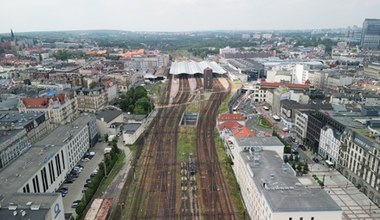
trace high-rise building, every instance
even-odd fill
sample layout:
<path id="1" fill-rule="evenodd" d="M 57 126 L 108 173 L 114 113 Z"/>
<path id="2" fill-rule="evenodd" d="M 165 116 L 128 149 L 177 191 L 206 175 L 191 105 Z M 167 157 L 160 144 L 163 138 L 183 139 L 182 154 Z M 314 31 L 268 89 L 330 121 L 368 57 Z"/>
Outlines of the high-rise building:
<path id="1" fill-rule="evenodd" d="M 363 48 L 379 50 L 380 48 L 380 19 L 366 19 L 363 23 L 362 33 L 361 40 L 361 47 Z"/>

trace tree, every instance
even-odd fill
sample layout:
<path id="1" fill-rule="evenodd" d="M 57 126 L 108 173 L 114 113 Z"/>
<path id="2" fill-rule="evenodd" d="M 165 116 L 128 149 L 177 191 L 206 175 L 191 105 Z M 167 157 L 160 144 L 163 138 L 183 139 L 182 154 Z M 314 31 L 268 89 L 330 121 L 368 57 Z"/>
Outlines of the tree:
<path id="1" fill-rule="evenodd" d="M 284 157 L 284 162 L 287 163 L 289 162 L 289 158 L 286 154 Z"/>
<path id="2" fill-rule="evenodd" d="M 90 89 L 92 89 L 96 87 L 97 85 L 98 87 L 98 83 L 93 81 L 93 82 L 90 83 L 89 88 Z"/>
<path id="3" fill-rule="evenodd" d="M 299 163 L 297 166 L 297 170 L 300 171 L 302 171 L 303 168 L 301 164 Z"/>
<path id="4" fill-rule="evenodd" d="M 307 163 L 304 163 L 303 166 L 303 173 L 306 174 L 309 172 L 309 168 Z"/>

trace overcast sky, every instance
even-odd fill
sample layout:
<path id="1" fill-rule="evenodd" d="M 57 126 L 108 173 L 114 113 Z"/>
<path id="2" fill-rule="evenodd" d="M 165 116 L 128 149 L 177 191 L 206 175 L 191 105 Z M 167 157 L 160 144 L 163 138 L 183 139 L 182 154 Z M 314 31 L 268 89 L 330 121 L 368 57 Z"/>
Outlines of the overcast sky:
<path id="1" fill-rule="evenodd" d="M 139 31 L 180 31 L 203 30 L 246 30 L 269 29 L 304 29 L 345 27 L 355 25 L 361 26 L 365 18 L 380 18 L 380 0 L 15 0 L 7 1 L 2 4 L 0 15 L 0 33 L 9 32 L 11 28 L 16 32 L 35 31 L 68 30 L 111 29 Z"/>

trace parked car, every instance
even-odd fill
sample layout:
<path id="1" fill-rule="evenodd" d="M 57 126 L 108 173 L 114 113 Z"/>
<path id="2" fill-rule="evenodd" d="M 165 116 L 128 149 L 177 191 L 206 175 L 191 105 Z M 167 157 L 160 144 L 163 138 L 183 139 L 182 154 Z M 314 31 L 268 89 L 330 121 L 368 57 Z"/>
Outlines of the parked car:
<path id="1" fill-rule="evenodd" d="M 320 162 L 318 158 L 314 157 L 313 160 L 315 163 L 319 163 Z"/>
<path id="2" fill-rule="evenodd" d="M 91 179 L 86 179 L 86 183 L 89 184 L 91 183 Z"/>
<path id="3" fill-rule="evenodd" d="M 292 154 L 297 155 L 300 153 L 296 150 L 293 150 L 292 148 Z"/>
<path id="4" fill-rule="evenodd" d="M 90 158 L 86 157 L 84 159 L 83 157 L 81 161 L 84 162 L 90 161 Z"/>
<path id="5" fill-rule="evenodd" d="M 87 188 L 89 187 L 89 183 L 84 184 L 84 187 Z"/>
<path id="6" fill-rule="evenodd" d="M 304 151 L 306 151 L 306 147 L 303 145 L 299 145 L 298 147 Z"/>
<path id="7" fill-rule="evenodd" d="M 90 156 L 95 156 L 96 152 L 92 151 L 90 152 L 89 153 Z"/>
<path id="8" fill-rule="evenodd" d="M 80 201 L 81 200 L 77 200 L 73 201 L 73 202 L 71 207 L 74 208 L 75 208 L 79 205 Z"/>
<path id="9" fill-rule="evenodd" d="M 67 178 L 64 183 L 69 184 L 73 183 L 74 181 L 75 180 L 71 178 Z"/>

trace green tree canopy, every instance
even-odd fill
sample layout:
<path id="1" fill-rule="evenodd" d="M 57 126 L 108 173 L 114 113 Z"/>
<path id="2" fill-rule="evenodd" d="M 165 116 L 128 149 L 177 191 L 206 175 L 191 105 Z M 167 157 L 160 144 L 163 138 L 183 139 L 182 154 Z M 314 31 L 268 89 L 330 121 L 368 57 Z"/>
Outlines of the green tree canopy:
<path id="1" fill-rule="evenodd" d="M 123 111 L 128 112 L 135 114 L 147 114 L 153 110 L 154 106 L 151 102 L 148 96 L 148 94 L 145 88 L 141 86 L 135 88 L 131 88 L 127 93 L 122 95 L 121 97 L 120 106 Z"/>

